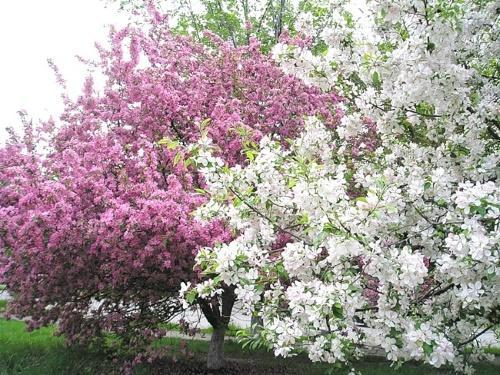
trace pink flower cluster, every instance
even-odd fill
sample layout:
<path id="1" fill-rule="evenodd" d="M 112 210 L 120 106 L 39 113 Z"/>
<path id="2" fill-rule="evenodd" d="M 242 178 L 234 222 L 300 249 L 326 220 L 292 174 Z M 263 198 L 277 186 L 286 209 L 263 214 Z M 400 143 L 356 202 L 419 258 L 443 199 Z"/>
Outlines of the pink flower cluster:
<path id="1" fill-rule="evenodd" d="M 181 282 L 195 279 L 194 256 L 200 247 L 229 240 L 230 236 L 223 223 L 215 222 L 204 226 L 193 220 L 192 211 L 205 200 L 195 189 L 203 186 L 203 177 L 176 157 L 183 146 L 198 139 L 200 135 L 200 123 L 205 122 L 210 136 L 220 148 L 220 155 L 230 164 L 243 163 L 241 127 L 250 130 L 251 137 L 257 140 L 263 135 L 272 133 L 283 139 L 295 136 L 301 130 L 304 115 L 318 115 L 329 126 L 336 126 L 339 114 L 335 111 L 336 96 L 305 85 L 297 79 L 282 73 L 271 60 L 261 54 L 256 40 L 245 47 L 235 49 L 213 37 L 212 49 L 202 46 L 185 37 L 175 36 L 157 19 L 146 33 L 130 28 L 110 32 L 110 47 L 99 46 L 100 60 L 96 65 L 106 77 L 104 89 L 98 94 L 91 78 L 87 80 L 81 96 L 74 102 L 68 101 L 60 121 L 46 123 L 35 130 L 28 127 L 25 139 L 14 139 L 0 151 L 0 280 L 14 296 L 9 312 L 18 316 L 30 316 L 32 328 L 58 321 L 60 330 L 71 341 L 86 341 L 106 331 L 115 332 L 131 345 L 140 345 L 161 334 L 158 324 L 167 320 L 181 308 L 175 300 Z M 179 143 L 177 150 L 157 144 L 164 137 Z"/>

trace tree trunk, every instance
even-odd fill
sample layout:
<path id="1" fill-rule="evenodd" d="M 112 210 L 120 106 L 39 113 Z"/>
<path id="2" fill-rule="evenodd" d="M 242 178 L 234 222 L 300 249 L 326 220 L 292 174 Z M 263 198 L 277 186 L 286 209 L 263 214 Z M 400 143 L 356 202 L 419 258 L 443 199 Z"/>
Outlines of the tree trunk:
<path id="1" fill-rule="evenodd" d="M 218 370 L 224 366 L 224 354 L 223 350 L 225 331 L 226 331 L 230 321 L 232 309 L 236 297 L 234 293 L 235 286 L 224 287 L 223 292 L 219 298 L 215 298 L 208 300 L 199 299 L 199 302 L 201 309 L 207 320 L 213 326 L 213 331 L 207 357 L 207 368 L 210 370 Z"/>
<path id="2" fill-rule="evenodd" d="M 275 41 L 279 43 L 279 38 L 282 32 L 283 26 L 283 15 L 285 4 L 285 0 L 281 0 L 280 2 L 280 6 L 279 10 L 275 24 Z"/>
<path id="3" fill-rule="evenodd" d="M 211 337 L 211 339 L 207 359 L 207 368 L 210 370 L 218 370 L 223 367 L 224 363 L 224 350 L 223 352 L 224 339 L 226 328 L 225 324 L 214 328 Z"/>

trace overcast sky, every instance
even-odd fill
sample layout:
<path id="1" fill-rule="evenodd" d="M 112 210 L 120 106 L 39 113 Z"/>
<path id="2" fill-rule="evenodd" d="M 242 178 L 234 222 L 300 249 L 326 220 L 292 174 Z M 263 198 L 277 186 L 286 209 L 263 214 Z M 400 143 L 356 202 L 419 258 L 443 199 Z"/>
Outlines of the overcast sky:
<path id="1" fill-rule="evenodd" d="M 6 135 L 5 128 L 13 125 L 19 129 L 18 110 L 25 109 L 34 120 L 48 118 L 50 114 L 57 115 L 62 109 L 59 88 L 55 82 L 54 75 L 47 64 L 47 58 L 53 58 L 67 82 L 70 95 L 74 96 L 79 92 L 86 74 L 86 67 L 75 58 L 77 54 L 86 57 L 95 57 L 94 41 L 105 41 L 107 34 L 107 24 L 126 24 L 126 17 L 114 9 L 106 8 L 104 0 L 3 0 L 0 8 L 0 144 L 5 142 Z"/>

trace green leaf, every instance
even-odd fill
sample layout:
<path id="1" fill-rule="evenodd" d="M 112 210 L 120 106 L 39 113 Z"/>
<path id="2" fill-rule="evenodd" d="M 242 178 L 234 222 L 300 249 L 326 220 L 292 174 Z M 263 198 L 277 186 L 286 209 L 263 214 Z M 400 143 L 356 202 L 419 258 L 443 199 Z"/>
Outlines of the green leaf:
<path id="1" fill-rule="evenodd" d="M 286 270 L 282 262 L 280 262 L 275 265 L 276 274 L 277 272 L 278 276 L 284 278 L 288 278 L 288 275 Z"/>
<path id="2" fill-rule="evenodd" d="M 402 23 L 398 22 L 396 25 L 396 29 L 400 36 L 403 41 L 407 40 L 409 37 L 409 33 L 407 28 Z"/>
<path id="3" fill-rule="evenodd" d="M 436 46 L 435 43 L 429 41 L 427 44 L 427 50 L 431 53 L 433 52 Z"/>
<path id="4" fill-rule="evenodd" d="M 174 149 L 176 148 L 181 144 L 177 141 L 173 140 L 169 138 L 163 138 L 156 143 L 159 145 L 167 145 L 165 146 L 169 149 Z"/>
<path id="5" fill-rule="evenodd" d="M 476 208 L 476 211 L 479 215 L 484 216 L 486 215 L 486 208 L 482 206 L 480 206 Z"/>
<path id="6" fill-rule="evenodd" d="M 438 206 L 442 208 L 446 208 L 448 206 L 447 201 L 443 198 L 439 198 L 436 202 Z"/>
<path id="7" fill-rule="evenodd" d="M 193 304 L 197 297 L 197 291 L 195 289 L 191 289 L 186 295 L 186 300 L 189 304 Z"/>
<path id="8" fill-rule="evenodd" d="M 425 354 L 427 355 L 431 355 L 433 351 L 433 345 L 424 342 L 422 347 Z"/>
<path id="9" fill-rule="evenodd" d="M 258 153 L 254 150 L 248 149 L 249 150 L 245 150 L 245 155 L 249 161 L 253 161 L 255 159 L 255 155 Z"/>
<path id="10" fill-rule="evenodd" d="M 416 112 L 420 115 L 428 116 L 430 115 L 434 115 L 435 113 L 435 111 L 434 106 L 426 102 L 419 102 L 415 107 Z"/>
<path id="11" fill-rule="evenodd" d="M 310 219 L 307 213 L 303 213 L 299 218 L 298 223 L 304 225 L 305 225 L 309 224 L 310 220 Z"/>
<path id="12" fill-rule="evenodd" d="M 385 177 L 380 177 L 375 181 L 376 185 L 379 189 L 383 189 L 386 188 L 387 184 Z"/>
<path id="13" fill-rule="evenodd" d="M 347 182 L 351 182 L 354 176 L 354 171 L 350 170 L 349 170 L 344 173 L 344 178 L 345 178 Z"/>
<path id="14" fill-rule="evenodd" d="M 182 153 L 178 152 L 175 156 L 173 160 L 173 162 L 174 166 L 178 164 L 182 159 Z"/>
<path id="15" fill-rule="evenodd" d="M 240 266 L 244 264 L 248 259 L 249 258 L 245 255 L 243 254 L 238 254 L 235 259 L 235 264 L 238 266 Z"/>
<path id="16" fill-rule="evenodd" d="M 333 234 L 337 235 L 342 233 L 342 231 L 338 228 L 334 226 L 330 223 L 325 223 L 323 227 L 323 232 L 331 234 Z"/>
<path id="17" fill-rule="evenodd" d="M 374 87 L 378 90 L 380 90 L 382 84 L 379 73 L 377 72 L 373 72 L 372 77 L 372 82 Z"/>
<path id="18" fill-rule="evenodd" d="M 240 206 L 242 202 L 242 201 L 239 197 L 235 197 L 233 200 L 233 206 L 236 207 Z"/>
<path id="19" fill-rule="evenodd" d="M 352 28 L 354 28 L 354 20 L 353 16 L 350 12 L 346 11 L 345 11 L 341 13 L 346 23 L 347 27 Z"/>
<path id="20" fill-rule="evenodd" d="M 343 319 L 343 311 L 342 306 L 338 301 L 332 308 L 332 315 L 337 318 L 339 319 Z"/>

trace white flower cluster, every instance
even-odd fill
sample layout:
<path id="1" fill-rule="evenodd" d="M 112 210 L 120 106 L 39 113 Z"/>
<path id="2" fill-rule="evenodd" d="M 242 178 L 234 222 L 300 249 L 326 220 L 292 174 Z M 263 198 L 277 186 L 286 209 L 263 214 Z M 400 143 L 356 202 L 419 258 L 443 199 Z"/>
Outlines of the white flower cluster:
<path id="1" fill-rule="evenodd" d="M 381 346 L 391 361 L 420 360 L 435 366 L 453 365 L 457 371 L 470 372 L 466 359 L 480 360 L 486 357 L 474 344 L 476 337 L 499 324 L 499 295 L 500 189 L 497 181 L 499 160 L 498 84 L 498 7 L 495 1 L 367 1 L 322 1 L 317 5 L 333 15 L 312 50 L 278 44 L 274 51 L 284 70 L 324 89 L 339 89 L 346 100 L 344 106 L 345 118 L 337 129 L 326 129 L 317 118 L 308 119 L 303 134 L 286 149 L 271 137 L 262 138 L 257 155 L 244 167 L 229 168 L 212 159 L 209 144 L 202 140 L 197 162 L 207 177 L 210 202 L 198 211 L 200 219 L 220 218 L 226 220 L 237 235 L 232 242 L 201 251 L 197 264 L 215 284 L 236 285 L 236 295 L 264 319 L 262 337 L 269 341 L 277 355 L 291 355 L 298 350 L 306 350 L 313 361 L 347 362 L 362 355 L 361 347 Z M 314 13 L 301 21 L 307 33 L 314 24 Z"/>

